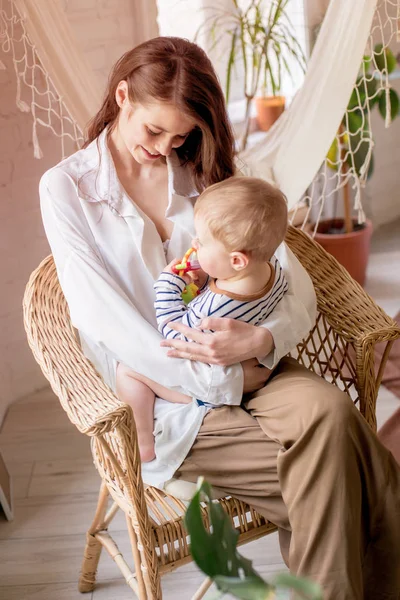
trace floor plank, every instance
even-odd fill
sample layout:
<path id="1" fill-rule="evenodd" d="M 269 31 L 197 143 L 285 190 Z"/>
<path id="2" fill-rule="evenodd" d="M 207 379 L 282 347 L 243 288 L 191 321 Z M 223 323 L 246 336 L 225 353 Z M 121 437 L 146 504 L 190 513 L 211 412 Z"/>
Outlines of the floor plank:
<path id="1" fill-rule="evenodd" d="M 30 497 L 15 501 L 14 510 L 14 520 L 10 522 L 0 520 L 0 540 L 13 539 L 35 539 L 43 536 L 52 537 L 67 535 L 82 535 L 82 541 L 94 517 L 97 503 L 97 494 L 79 494 L 75 495 L 46 497 L 40 496 Z M 110 527 L 111 531 L 125 531 L 126 527 L 125 516 L 120 510 L 115 517 Z"/>
<path id="2" fill-rule="evenodd" d="M 1 431 L 1 436 L 5 438 L 12 437 L 19 433 L 23 433 L 29 437 L 36 437 L 36 433 L 40 431 L 76 431 L 74 427 L 69 420 L 67 415 L 61 407 L 57 398 L 48 386 L 42 390 L 22 399 L 22 400 L 13 405 L 6 418 Z"/>
<path id="3" fill-rule="evenodd" d="M 62 583 L 73 583 L 78 581 L 85 543 L 85 535 L 65 535 L 58 537 L 38 537 L 30 539 L 10 539 L 0 541 L 0 581 L 2 586 Z M 114 579 L 119 577 L 118 569 L 111 559 L 103 562 L 101 573 L 101 579 Z M 127 536 L 122 546 L 122 551 L 127 551 L 129 547 L 129 541 Z"/>
<path id="4" fill-rule="evenodd" d="M 66 431 L 62 432 L 49 430 L 28 434 L 21 432 L 12 435 L 8 432 L 7 436 L 0 434 L 0 445 L 3 457 L 7 465 L 12 462 L 18 462 L 55 460 L 89 458 L 91 455 L 89 441 L 88 437 L 81 434 L 72 426 Z"/>
<path id="5" fill-rule="evenodd" d="M 76 583 L 66 583 L 64 584 L 50 584 L 32 585 L 20 586 L 20 585 L 4 587 L 0 587 L 0 600 L 92 600 L 92 593 L 83 595 L 78 591 Z M 132 596 L 130 600 L 133 600 Z"/>
<path id="6" fill-rule="evenodd" d="M 28 494 L 30 496 L 50 496 L 59 494 L 64 495 L 73 494 L 77 492 L 82 493 L 94 493 L 99 490 L 100 482 L 100 477 L 93 463 L 91 456 L 87 458 L 80 458 L 57 460 L 35 462 Z"/>
<path id="7" fill-rule="evenodd" d="M 26 462 L 7 462 L 7 468 L 11 476 L 14 502 L 19 499 L 27 497 L 34 465 L 34 461 Z"/>

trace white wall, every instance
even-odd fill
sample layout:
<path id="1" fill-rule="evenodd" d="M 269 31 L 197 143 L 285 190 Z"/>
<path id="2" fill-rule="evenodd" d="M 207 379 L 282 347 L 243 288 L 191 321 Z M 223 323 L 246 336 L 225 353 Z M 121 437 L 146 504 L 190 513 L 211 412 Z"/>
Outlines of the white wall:
<path id="1" fill-rule="evenodd" d="M 365 200 L 366 210 L 372 221 L 375 229 L 384 224 L 400 218 L 400 196 L 399 192 L 400 186 L 400 114 L 389 128 L 385 129 L 383 120 L 375 107 L 372 117 L 373 132 L 375 144 L 374 153 L 374 172 L 365 190 Z M 400 79 L 390 81 L 392 86 L 400 96 Z"/>
<path id="2" fill-rule="evenodd" d="M 0 58 L 6 66 L 6 70 L 0 70 L 0 248 L 1 255 L 0 266 L 0 424 L 8 406 L 12 401 L 44 386 L 46 382 L 28 347 L 23 327 L 21 306 L 24 289 L 30 273 L 49 252 L 41 221 L 39 209 L 38 184 L 42 173 L 61 159 L 59 143 L 48 130 L 39 129 L 40 144 L 45 158 L 39 160 L 34 159 L 31 139 L 32 123 L 29 113 L 21 113 L 15 106 L 16 82 L 10 55 L 0 52 Z M 62 4 L 77 38 L 78 43 L 103 86 L 110 68 L 121 54 L 143 40 L 144 35 L 156 35 L 155 14 L 155 4 L 149 0 L 143 4 L 142 0 L 119 0 L 62 0 Z M 143 16 L 138 19 L 135 15 L 143 15 L 144 6 L 155 21 L 150 29 L 143 27 Z"/>

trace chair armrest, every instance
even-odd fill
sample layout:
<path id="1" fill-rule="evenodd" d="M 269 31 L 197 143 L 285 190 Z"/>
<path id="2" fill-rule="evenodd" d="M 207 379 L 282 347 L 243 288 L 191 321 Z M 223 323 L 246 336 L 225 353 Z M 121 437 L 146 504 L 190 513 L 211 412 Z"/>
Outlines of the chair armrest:
<path id="1" fill-rule="evenodd" d="M 24 323 L 29 345 L 40 367 L 71 421 L 81 432 L 91 436 L 95 436 L 110 431 L 119 424 L 131 419 L 131 409 L 120 402 L 103 380 L 89 360 L 83 354 L 74 329 L 71 324 L 67 305 L 59 284 L 52 256 L 46 258 L 32 274 L 26 287 L 23 303 Z"/>
<path id="2" fill-rule="evenodd" d="M 318 309 L 326 318 L 334 330 L 349 341 L 361 344 L 367 340 L 385 341 L 394 340 L 400 335 L 400 331 L 395 321 L 384 312 L 357 282 L 353 280 L 345 268 L 331 255 L 305 233 L 290 226 L 287 236 L 287 241 L 290 247 L 309 274 L 316 290 Z"/>
<path id="3" fill-rule="evenodd" d="M 378 390 L 386 361 L 393 343 L 400 335 L 400 330 L 396 322 L 387 315 L 374 301 L 357 282 L 353 280 L 347 271 L 333 256 L 329 254 L 315 241 L 302 231 L 289 226 L 287 237 L 287 243 L 311 277 L 316 292 L 318 310 L 332 329 L 344 342 L 352 346 L 355 354 L 356 386 L 359 395 L 360 409 L 372 427 L 376 427 L 375 407 Z M 385 341 L 386 347 L 377 373 L 375 368 L 374 353 L 375 344 Z"/>

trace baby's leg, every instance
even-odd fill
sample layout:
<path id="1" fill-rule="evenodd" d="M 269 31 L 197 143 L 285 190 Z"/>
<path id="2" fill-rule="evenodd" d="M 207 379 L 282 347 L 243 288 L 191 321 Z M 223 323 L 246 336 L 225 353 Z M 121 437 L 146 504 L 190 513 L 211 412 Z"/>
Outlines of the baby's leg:
<path id="1" fill-rule="evenodd" d="M 132 408 L 136 425 L 140 455 L 142 462 L 149 462 L 155 458 L 155 448 L 153 432 L 155 393 L 144 383 L 135 378 L 135 373 L 120 363 L 117 368 L 116 377 L 116 389 L 118 397 L 121 401 L 131 406 Z"/>
<path id="2" fill-rule="evenodd" d="M 131 375 L 139 381 L 143 383 L 153 391 L 157 397 L 159 397 L 172 403 L 178 403 L 187 404 L 193 401 L 191 397 L 182 393 L 168 388 L 144 376 L 133 371 L 130 371 Z"/>

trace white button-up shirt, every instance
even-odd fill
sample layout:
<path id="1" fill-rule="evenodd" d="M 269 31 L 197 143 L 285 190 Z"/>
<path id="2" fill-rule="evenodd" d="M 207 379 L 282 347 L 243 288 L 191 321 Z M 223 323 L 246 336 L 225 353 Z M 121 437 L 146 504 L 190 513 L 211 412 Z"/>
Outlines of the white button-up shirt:
<path id="1" fill-rule="evenodd" d="M 41 209 L 45 229 L 53 254 L 60 283 L 69 306 L 72 322 L 79 332 L 83 351 L 114 391 L 116 366 L 120 362 L 167 387 L 214 405 L 240 405 L 243 389 L 243 373 L 240 364 L 224 367 L 168 357 L 165 348 L 160 347 L 161 335 L 158 331 L 154 305 L 155 296 L 154 283 L 167 264 L 174 258 L 183 256 L 194 237 L 193 207 L 197 196 L 189 170 L 180 166 L 175 152 L 167 159 L 169 200 L 165 215 L 174 225 L 167 252 L 154 224 L 126 193 L 118 179 L 104 132 L 86 148 L 75 153 L 44 174 L 40 184 Z M 315 293 L 310 278 L 288 247 L 282 243 L 276 253 L 289 285 L 288 292 L 264 324 L 274 337 L 275 349 L 269 356 L 259 358 L 260 362 L 271 368 L 305 336 L 314 324 L 316 311 Z M 196 437 L 207 409 L 194 401 L 190 404 L 174 404 L 158 398 L 155 404 L 155 435 L 156 459 L 141 466 L 145 483 L 160 487 L 173 476 L 189 451 Z"/>

